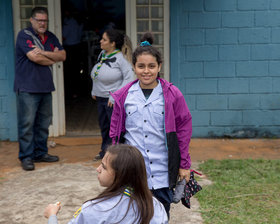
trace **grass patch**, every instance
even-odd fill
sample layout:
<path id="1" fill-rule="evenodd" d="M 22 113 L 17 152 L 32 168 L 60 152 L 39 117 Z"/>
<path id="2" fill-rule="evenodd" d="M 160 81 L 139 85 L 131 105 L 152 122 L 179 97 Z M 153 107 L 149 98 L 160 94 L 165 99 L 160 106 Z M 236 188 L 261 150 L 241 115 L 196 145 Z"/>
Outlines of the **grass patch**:
<path id="1" fill-rule="evenodd" d="M 221 223 L 232 224 L 252 224 L 275 223 L 280 223 L 280 160 L 224 160 L 218 161 L 214 160 L 210 160 L 200 165 L 200 169 L 213 183 L 212 185 L 206 186 L 196 196 L 200 203 L 202 216 L 205 224 Z"/>

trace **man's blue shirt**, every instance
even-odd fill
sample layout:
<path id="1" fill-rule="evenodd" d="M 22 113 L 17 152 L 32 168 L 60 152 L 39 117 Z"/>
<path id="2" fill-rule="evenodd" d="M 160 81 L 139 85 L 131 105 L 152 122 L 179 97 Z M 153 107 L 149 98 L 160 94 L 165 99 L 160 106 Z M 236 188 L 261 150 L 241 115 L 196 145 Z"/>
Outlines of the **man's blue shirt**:
<path id="1" fill-rule="evenodd" d="M 31 32 L 34 36 L 38 38 L 43 46 L 45 51 L 53 51 L 56 47 L 60 50 L 64 49 L 63 48 L 54 34 L 48 31 L 45 32 L 45 38 L 42 42 L 39 35 L 35 33 L 32 27 L 30 27 L 20 31 L 17 38 L 16 45 L 16 67 L 15 72 L 14 91 L 28 92 L 33 93 L 47 93 L 55 90 L 53 79 L 52 75 L 51 66 L 45 66 L 37 64 L 31 61 L 26 55 L 29 51 L 35 49 L 31 46 L 35 44 L 33 37 L 25 32 L 25 30 Z"/>

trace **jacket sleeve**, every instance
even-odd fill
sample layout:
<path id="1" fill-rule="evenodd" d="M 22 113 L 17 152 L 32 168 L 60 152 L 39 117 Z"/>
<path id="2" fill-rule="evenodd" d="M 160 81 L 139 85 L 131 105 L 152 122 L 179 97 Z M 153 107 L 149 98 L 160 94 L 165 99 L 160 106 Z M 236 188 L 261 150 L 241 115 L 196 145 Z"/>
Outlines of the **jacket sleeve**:
<path id="1" fill-rule="evenodd" d="M 116 101 L 113 107 L 113 110 L 111 118 L 110 126 L 110 130 L 109 135 L 111 139 L 112 137 L 112 144 L 116 144 L 118 142 L 116 142 L 117 140 L 116 139 L 118 135 L 118 128 L 120 116 L 121 111 L 120 109 L 120 105 L 118 101 Z M 112 94 L 111 95 L 114 99 L 114 94 Z"/>
<path id="2" fill-rule="evenodd" d="M 123 57 L 119 58 L 119 68 L 121 71 L 123 78 L 121 83 L 118 89 L 120 89 L 126 85 L 131 82 L 135 79 L 135 74 L 133 70 L 132 65 L 122 56 Z M 110 94 L 109 99 L 112 103 L 114 103 L 114 100 L 112 96 Z"/>
<path id="3" fill-rule="evenodd" d="M 57 216 L 55 215 L 51 215 L 48 220 L 48 224 L 58 224 Z"/>
<path id="4" fill-rule="evenodd" d="M 176 131 L 181 157 L 180 168 L 185 169 L 189 169 L 191 166 L 191 159 L 189 153 L 189 146 L 192 133 L 192 118 L 189 110 L 183 95 L 177 88 L 177 95 L 174 104 L 174 108 L 176 127 Z"/>

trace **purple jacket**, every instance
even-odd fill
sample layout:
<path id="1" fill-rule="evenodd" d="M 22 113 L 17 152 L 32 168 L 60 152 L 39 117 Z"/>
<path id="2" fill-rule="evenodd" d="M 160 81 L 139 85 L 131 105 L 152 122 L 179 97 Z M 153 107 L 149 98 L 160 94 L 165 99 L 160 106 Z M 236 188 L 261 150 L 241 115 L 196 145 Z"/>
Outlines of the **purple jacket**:
<path id="1" fill-rule="evenodd" d="M 191 159 L 189 153 L 189 145 L 192 133 L 192 118 L 183 95 L 177 87 L 163 79 L 158 78 L 162 86 L 165 105 L 165 122 L 166 142 L 168 150 L 169 186 L 173 188 L 176 184 L 179 168 L 188 169 L 191 167 Z M 125 124 L 126 115 L 124 105 L 129 88 L 139 80 L 135 80 L 112 94 L 115 101 L 113 113 L 111 118 L 110 135 L 114 144 L 121 142 L 124 142 L 122 138 L 126 131 Z"/>

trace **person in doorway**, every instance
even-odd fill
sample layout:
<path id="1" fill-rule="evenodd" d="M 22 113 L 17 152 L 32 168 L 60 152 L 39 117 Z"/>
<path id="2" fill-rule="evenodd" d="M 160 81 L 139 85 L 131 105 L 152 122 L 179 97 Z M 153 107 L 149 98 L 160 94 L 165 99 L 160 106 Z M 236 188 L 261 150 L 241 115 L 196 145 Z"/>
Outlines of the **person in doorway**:
<path id="1" fill-rule="evenodd" d="M 148 179 L 148 184 L 153 194 L 164 206 L 168 215 L 168 217 L 173 194 L 172 190 L 176 184 L 178 176 L 182 179 L 185 178 L 188 183 L 190 176 L 191 161 L 189 153 L 189 147 L 192 131 L 192 118 L 183 95 L 174 85 L 160 78 L 159 74 L 162 64 L 161 54 L 156 48 L 152 46 L 153 41 L 153 37 L 151 33 L 145 33 L 142 38 L 140 46 L 134 51 L 132 59 L 134 70 L 138 79 L 130 83 L 121 89 L 112 94 L 115 101 L 114 108 L 111 120 L 110 136 L 114 144 L 121 142 L 137 147 L 143 155 L 145 161 Z"/>
<path id="2" fill-rule="evenodd" d="M 100 185 L 107 188 L 103 192 L 93 199 L 86 201 L 78 211 L 74 214 L 74 218 L 68 224 L 89 223 L 93 223 L 97 224 L 101 223 L 148 224 L 163 224 L 168 223 L 167 215 L 163 206 L 156 198 L 154 198 L 148 188 L 144 160 L 139 150 L 132 146 L 119 144 L 119 145 L 110 146 L 102 160 L 101 165 L 97 168 L 98 178 Z M 49 204 L 44 211 L 44 215 L 48 220 L 48 224 L 56 224 L 58 223 L 56 215 L 60 209 L 59 203 L 55 204 Z"/>
<path id="3" fill-rule="evenodd" d="M 74 17 L 69 9 L 66 9 L 64 13 L 63 25 L 62 30 L 63 42 L 63 46 L 67 54 L 67 59 L 64 63 L 65 83 L 65 91 L 66 99 L 68 98 L 73 99 L 78 97 L 78 92 L 81 87 L 80 70 L 81 46 L 82 33 L 83 29 L 83 25 L 78 23 L 78 22 Z"/>
<path id="4" fill-rule="evenodd" d="M 114 29 L 107 29 L 103 34 L 100 44 L 102 50 L 98 58 L 98 62 L 93 68 L 91 72 L 92 82 L 92 98 L 97 101 L 99 125 L 101 130 L 102 140 L 101 151 L 94 158 L 94 160 L 102 159 L 105 154 L 106 148 L 111 142 L 109 135 L 111 116 L 114 102 L 112 98 L 109 93 L 114 92 L 133 80 L 134 80 L 134 72 L 132 66 L 125 57 L 121 51 L 123 47 L 126 47 L 126 43 L 123 41 L 128 38 L 125 38 L 121 33 Z"/>
<path id="5" fill-rule="evenodd" d="M 34 162 L 55 162 L 60 159 L 56 156 L 48 155 L 47 139 L 48 141 L 48 129 L 52 119 L 52 97 L 51 92 L 55 90 L 52 75 L 52 65 L 57 62 L 66 60 L 66 54 L 56 36 L 47 30 L 48 22 L 48 10 L 44 7 L 35 7 L 32 11 L 30 21 L 32 26 L 22 30 L 18 34 L 16 44 L 16 62 L 14 86 L 14 90 L 17 96 L 18 130 L 19 152 L 19 159 L 24 170 L 34 170 Z"/>

